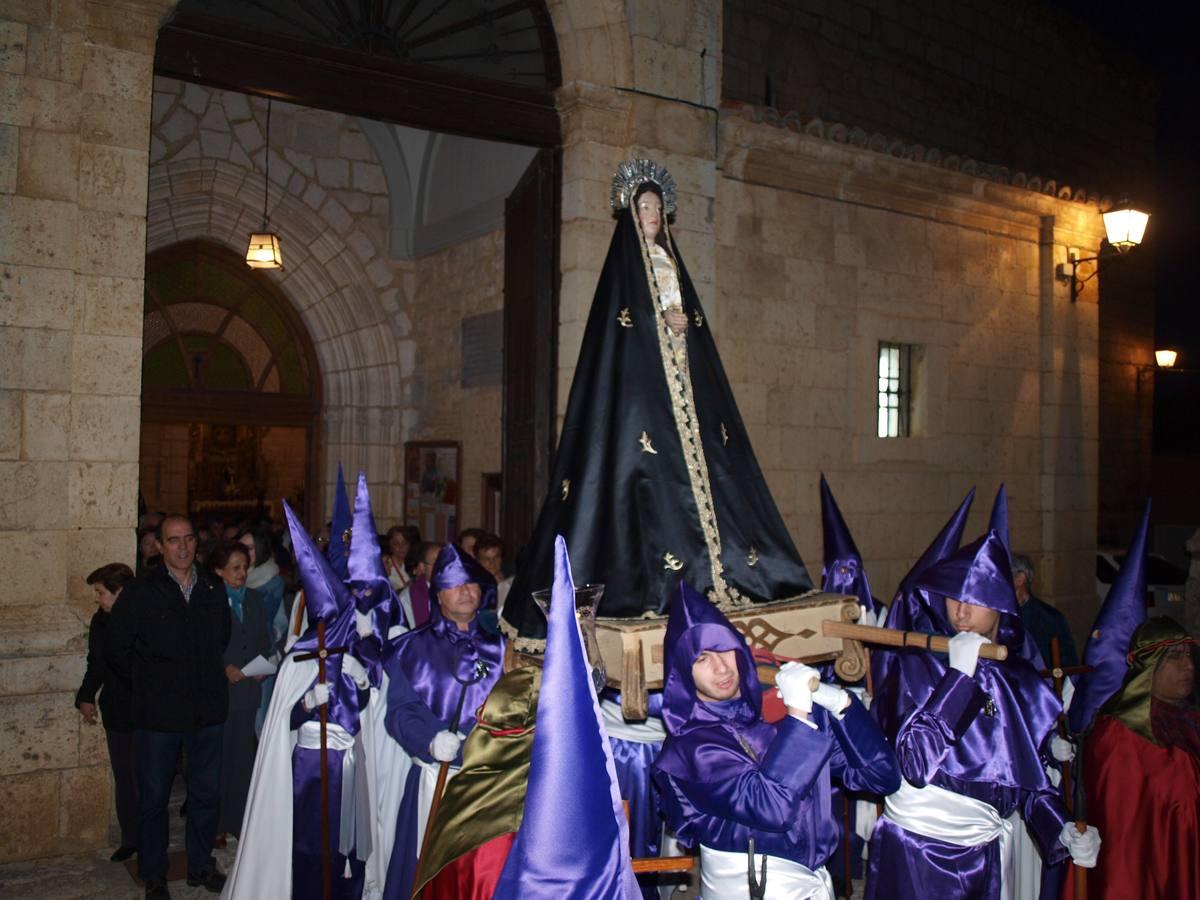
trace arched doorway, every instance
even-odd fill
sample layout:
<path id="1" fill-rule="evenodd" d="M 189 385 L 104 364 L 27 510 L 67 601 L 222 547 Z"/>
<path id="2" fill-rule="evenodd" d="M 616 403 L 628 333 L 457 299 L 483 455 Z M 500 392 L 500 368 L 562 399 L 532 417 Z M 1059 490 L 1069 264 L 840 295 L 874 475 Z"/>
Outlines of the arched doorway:
<path id="1" fill-rule="evenodd" d="M 562 81 L 553 19 L 544 0 L 528 0 L 499 4 L 469 0 L 419 4 L 403 0 L 301 9 L 287 0 L 264 0 L 250 5 L 233 0 L 182 0 L 160 30 L 155 62 L 156 74 L 173 80 L 309 108 L 445 136 L 521 145 L 537 151 L 505 204 L 503 274 L 501 329 L 481 327 L 477 333 L 502 331 L 502 397 L 486 411 L 501 407 L 496 441 L 479 439 L 465 427 L 445 427 L 440 411 L 423 398 L 429 379 L 411 386 L 412 415 L 392 434 L 378 428 L 370 442 L 355 430 L 329 421 L 326 481 L 333 460 L 354 456 L 381 490 L 383 518 L 403 521 L 410 514 L 404 499 L 411 490 L 387 456 L 410 439 L 464 439 L 463 456 L 473 467 L 499 445 L 499 465 L 487 465 L 480 495 L 495 496 L 495 469 L 500 469 L 501 530 L 512 551 L 523 545 L 546 490 L 554 441 L 557 375 L 557 314 L 561 179 L 561 125 L 554 91 Z M 323 154 L 316 176 L 345 170 L 350 160 L 343 147 L 313 131 L 296 132 L 304 151 Z M 164 148 L 179 141 L 202 104 L 193 90 L 161 136 Z M 344 379 L 355 399 L 372 391 L 367 377 L 348 371 Z M 393 249 L 406 244 L 395 220 L 390 225 L 393 259 L 379 262 L 381 268 L 404 256 Z M 212 120 L 199 120 L 212 147 L 225 146 Z M 330 417 L 340 411 L 343 398 L 337 386 L 327 385 L 331 402 Z M 421 357 L 418 339 L 414 367 L 428 374 L 432 352 Z M 461 226 L 463 217 L 442 221 L 447 233 Z M 408 141 L 401 141 L 404 161 L 416 158 Z M 234 128 L 256 131 L 243 114 Z M 381 287 L 370 274 L 364 281 L 367 292 Z M 370 339 L 383 344 L 394 338 L 382 332 Z M 388 196 L 393 207 L 400 205 L 402 190 Z M 358 178 L 356 158 L 350 168 L 352 186 Z M 455 390 L 469 382 L 465 376 L 456 380 Z M 423 168 L 407 173 L 419 177 L 429 173 Z M 453 323 L 452 332 L 466 332 L 461 323 Z"/>
<path id="2" fill-rule="evenodd" d="M 233 251 L 208 241 L 191 240 L 154 252 L 146 259 L 142 370 L 141 499 L 149 510 L 185 511 L 197 520 L 238 521 L 268 513 L 280 521 L 279 500 L 286 499 L 305 513 L 311 513 L 318 481 L 318 432 L 321 403 L 319 368 L 311 339 L 289 301 L 269 279 L 251 269 Z"/>

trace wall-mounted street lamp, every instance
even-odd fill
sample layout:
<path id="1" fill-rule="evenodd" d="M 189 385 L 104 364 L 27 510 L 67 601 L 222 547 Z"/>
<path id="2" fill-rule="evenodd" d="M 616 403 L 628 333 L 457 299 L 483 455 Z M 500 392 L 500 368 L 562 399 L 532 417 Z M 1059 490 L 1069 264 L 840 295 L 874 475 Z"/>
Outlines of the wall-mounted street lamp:
<path id="1" fill-rule="evenodd" d="M 1057 278 L 1071 284 L 1071 302 L 1076 301 L 1085 283 L 1095 277 L 1099 270 L 1098 266 L 1094 267 L 1091 273 L 1082 279 L 1078 277 L 1077 271 L 1079 264 L 1096 263 L 1102 259 L 1115 259 L 1142 243 L 1150 215 L 1132 207 L 1127 200 L 1123 200 L 1102 215 L 1108 244 L 1117 252 L 1102 254 L 1088 258 L 1077 258 L 1071 253 L 1066 263 L 1059 264 L 1057 268 Z"/>
<path id="2" fill-rule="evenodd" d="M 1155 364 L 1145 364 L 1137 366 L 1137 378 L 1139 391 L 1144 377 L 1151 373 L 1162 372 L 1189 374 L 1200 373 L 1200 369 L 1177 366 L 1179 355 L 1176 350 L 1163 348 L 1155 351 Z"/>
<path id="3" fill-rule="evenodd" d="M 1178 356 L 1177 351 L 1170 349 L 1160 349 L 1155 351 L 1156 366 L 1159 368 L 1174 368 Z"/>

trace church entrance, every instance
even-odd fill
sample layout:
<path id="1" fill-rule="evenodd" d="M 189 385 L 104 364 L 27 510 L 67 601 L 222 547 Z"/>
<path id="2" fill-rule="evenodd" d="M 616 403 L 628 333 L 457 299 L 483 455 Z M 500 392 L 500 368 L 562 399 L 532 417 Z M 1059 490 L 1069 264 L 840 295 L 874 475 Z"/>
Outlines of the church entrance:
<path id="1" fill-rule="evenodd" d="M 546 489 L 554 440 L 561 138 L 553 91 L 561 82 L 554 29 L 543 0 L 499 4 L 481 0 L 383 0 L 369 4 L 296 4 L 286 0 L 182 0 L 158 34 L 148 233 L 152 260 L 199 236 L 227 251 L 269 215 L 283 242 L 284 270 L 265 275 L 313 350 L 305 403 L 285 390 L 265 391 L 244 359 L 233 359 L 223 333 L 179 334 L 170 351 L 147 348 L 142 477 L 148 505 L 187 468 L 189 510 L 228 510 L 232 517 L 269 508 L 280 496 L 300 499 L 310 525 L 326 515 L 336 466 L 367 471 L 380 527 L 408 521 L 410 486 L 406 483 L 405 444 L 424 441 L 460 445 L 461 484 L 458 527 L 500 524 L 512 555 L 524 544 Z M 182 407 L 160 390 L 202 392 L 208 399 Z M 169 508 L 184 499 L 178 494 L 160 502 Z"/>
<path id="2" fill-rule="evenodd" d="M 315 483 L 321 397 L 319 370 L 311 339 L 287 298 L 264 275 L 248 268 L 238 255 L 212 242 L 193 239 L 150 254 L 146 266 L 142 376 L 143 392 L 140 475 L 141 501 L 148 510 L 185 510 L 197 521 L 241 521 L 267 514 L 281 522 L 280 499 L 286 499 L 298 510 L 315 512 L 310 484 Z"/>

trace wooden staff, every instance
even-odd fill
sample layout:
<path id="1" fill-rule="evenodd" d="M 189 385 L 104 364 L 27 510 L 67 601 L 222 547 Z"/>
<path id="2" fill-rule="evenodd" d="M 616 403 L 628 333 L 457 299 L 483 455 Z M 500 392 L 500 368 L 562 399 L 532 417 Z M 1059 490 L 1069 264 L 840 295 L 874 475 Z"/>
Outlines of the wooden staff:
<path id="1" fill-rule="evenodd" d="M 828 637 L 838 637 L 854 639 L 864 643 L 896 647 L 914 647 L 942 654 L 949 653 L 949 637 L 917 631 L 908 631 L 863 625 L 825 619 L 822 623 L 822 633 Z M 979 658 L 1002 661 L 1007 660 L 1008 650 L 1004 645 L 993 643 L 980 646 Z"/>
<path id="2" fill-rule="evenodd" d="M 332 900 L 331 870 L 329 798 L 328 751 L 327 729 L 328 723 L 328 702 L 318 708 L 320 731 L 320 780 L 323 895 L 326 900 Z M 327 659 L 330 654 L 338 654 L 347 652 L 347 647 L 328 648 L 325 643 L 325 621 L 317 621 L 317 652 L 296 656 L 297 662 L 316 658 L 318 662 L 318 684 L 325 684 L 327 675 Z"/>

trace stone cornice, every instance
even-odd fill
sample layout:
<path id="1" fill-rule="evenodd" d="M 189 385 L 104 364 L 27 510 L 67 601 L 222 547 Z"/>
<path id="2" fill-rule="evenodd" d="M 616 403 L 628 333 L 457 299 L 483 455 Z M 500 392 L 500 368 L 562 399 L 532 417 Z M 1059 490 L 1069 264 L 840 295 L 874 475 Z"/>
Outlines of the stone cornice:
<path id="1" fill-rule="evenodd" d="M 805 121 L 795 114 L 780 115 L 776 110 L 728 101 L 722 104 L 718 165 L 725 177 L 882 207 L 1037 242 L 1043 217 L 1054 216 L 1058 241 L 1086 247 L 1097 248 L 1104 234 L 1100 212 L 1106 199 L 1073 188 L 956 157 L 943 157 L 938 149 L 909 144 L 814 119 Z"/>

